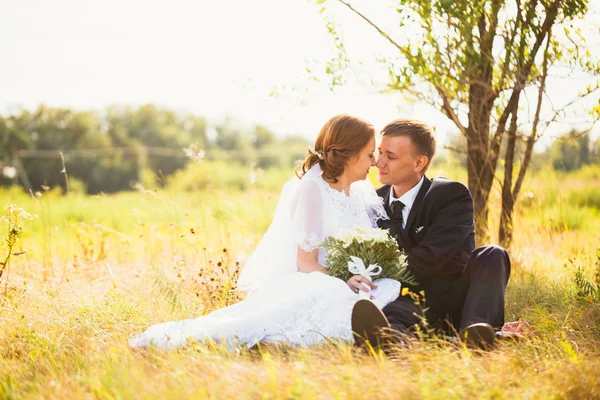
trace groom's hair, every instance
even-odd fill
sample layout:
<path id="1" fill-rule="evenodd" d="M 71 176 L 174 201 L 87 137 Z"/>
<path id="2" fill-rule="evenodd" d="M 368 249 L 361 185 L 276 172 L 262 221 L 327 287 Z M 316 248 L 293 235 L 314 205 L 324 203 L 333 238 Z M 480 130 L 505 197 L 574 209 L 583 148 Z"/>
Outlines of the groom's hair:
<path id="1" fill-rule="evenodd" d="M 386 136 L 390 137 L 399 136 L 408 136 L 419 152 L 423 155 L 427 156 L 428 162 L 423 171 L 423 174 L 429 167 L 435 154 L 436 146 L 436 142 L 433 130 L 429 125 L 421 121 L 414 119 L 397 119 L 387 124 L 381 131 L 381 136 Z"/>
<path id="2" fill-rule="evenodd" d="M 371 123 L 356 117 L 344 114 L 333 117 L 325 123 L 318 135 L 314 145 L 314 149 L 310 149 L 307 153 L 304 162 L 296 168 L 296 175 L 300 178 L 311 168 L 316 164 L 319 163 L 323 172 L 323 178 L 332 182 L 337 183 L 337 179 L 344 171 L 346 165 L 361 153 L 361 152 L 375 136 L 375 130 Z"/>

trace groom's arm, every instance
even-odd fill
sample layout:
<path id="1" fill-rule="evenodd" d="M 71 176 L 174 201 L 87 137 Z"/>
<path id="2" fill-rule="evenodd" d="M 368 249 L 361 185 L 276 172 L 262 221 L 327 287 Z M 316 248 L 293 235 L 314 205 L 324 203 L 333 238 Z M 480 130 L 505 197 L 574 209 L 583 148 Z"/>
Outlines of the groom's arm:
<path id="1" fill-rule="evenodd" d="M 437 275 L 455 274 L 463 272 L 474 245 L 474 241 L 472 236 L 474 232 L 473 203 L 471 195 L 468 189 L 460 183 L 452 181 L 442 183 L 435 188 L 437 197 L 429 217 L 424 236 L 417 245 L 413 246 L 407 257 L 409 267 L 419 277 L 429 277 Z"/>

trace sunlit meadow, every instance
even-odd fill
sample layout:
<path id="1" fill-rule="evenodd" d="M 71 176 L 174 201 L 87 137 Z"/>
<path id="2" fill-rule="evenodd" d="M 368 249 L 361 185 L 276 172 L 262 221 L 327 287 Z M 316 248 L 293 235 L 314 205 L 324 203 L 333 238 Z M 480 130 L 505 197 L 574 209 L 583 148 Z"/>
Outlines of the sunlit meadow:
<path id="1" fill-rule="evenodd" d="M 507 321 L 524 319 L 535 327 L 526 340 L 501 342 L 496 350 L 484 354 L 438 338 L 424 338 L 390 354 L 364 352 L 347 344 L 332 342 L 318 348 L 296 349 L 272 346 L 234 352 L 199 342 L 177 351 L 131 350 L 126 340 L 154 323 L 203 315 L 244 298 L 235 288 L 235 280 L 244 262 L 268 226 L 279 195 L 278 189 L 292 171 L 270 171 L 254 177 L 253 185 L 246 169 L 210 182 L 202 179 L 206 171 L 185 171 L 161 189 L 145 189 L 114 195 L 85 196 L 74 191 L 65 195 L 51 188 L 28 194 L 16 189 L 2 189 L 0 206 L 14 204 L 37 216 L 33 221 L 22 221 L 23 231 L 0 282 L 0 398 L 99 398 L 118 399 L 141 398 L 354 398 L 358 399 L 401 398 L 600 398 L 600 309 L 598 292 L 581 292 L 581 278 L 590 284 L 600 277 L 600 210 L 600 167 L 590 167 L 567 176 L 547 170 L 532 173 L 525 186 L 517 209 L 514 246 L 510 249 L 513 265 L 506 301 Z M 433 172 L 464 181 L 464 171 L 439 168 Z M 185 183 L 195 175 L 200 185 L 194 190 L 184 191 Z M 7 222 L 3 221 L 0 239 L 8 238 Z M 0 262 L 6 258 L 6 242 L 0 253 Z"/>

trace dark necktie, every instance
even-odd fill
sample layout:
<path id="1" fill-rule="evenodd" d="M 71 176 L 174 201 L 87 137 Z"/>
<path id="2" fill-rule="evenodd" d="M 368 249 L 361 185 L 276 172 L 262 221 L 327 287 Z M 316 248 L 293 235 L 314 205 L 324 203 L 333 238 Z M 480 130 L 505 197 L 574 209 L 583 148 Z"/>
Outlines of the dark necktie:
<path id="1" fill-rule="evenodd" d="M 391 209 L 392 213 L 391 218 L 395 225 L 397 225 L 397 226 L 399 230 L 403 228 L 403 216 L 402 211 L 405 205 L 400 201 L 396 200 L 391 203 Z"/>
<path id="2" fill-rule="evenodd" d="M 403 218 L 402 211 L 405 205 L 399 200 L 396 200 L 391 203 L 390 207 L 392 212 L 390 217 L 392 224 L 390 231 L 393 237 L 395 237 L 398 242 L 399 246 L 402 251 L 408 251 L 410 248 L 410 241 L 403 227 Z"/>

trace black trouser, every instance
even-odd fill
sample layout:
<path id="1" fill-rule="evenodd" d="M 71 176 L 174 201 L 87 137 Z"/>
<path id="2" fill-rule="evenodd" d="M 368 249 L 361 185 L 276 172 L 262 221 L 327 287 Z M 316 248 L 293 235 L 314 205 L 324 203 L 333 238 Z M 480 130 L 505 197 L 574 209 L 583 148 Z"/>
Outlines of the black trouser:
<path id="1" fill-rule="evenodd" d="M 471 254 L 463 274 L 458 276 L 435 277 L 422 282 L 420 286 L 425 292 L 425 305 L 417 304 L 414 299 L 409 296 L 401 296 L 395 301 L 386 306 L 383 310 L 393 329 L 403 333 L 409 333 L 426 318 L 429 325 L 435 328 L 442 328 L 449 332 L 460 330 L 473 323 L 486 322 L 496 328 L 501 328 L 504 323 L 504 298 L 505 290 L 510 274 L 510 260 L 507 252 L 499 246 L 491 245 L 475 249 Z"/>

